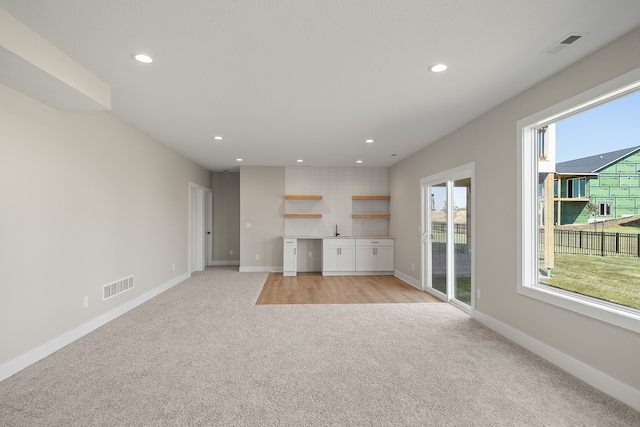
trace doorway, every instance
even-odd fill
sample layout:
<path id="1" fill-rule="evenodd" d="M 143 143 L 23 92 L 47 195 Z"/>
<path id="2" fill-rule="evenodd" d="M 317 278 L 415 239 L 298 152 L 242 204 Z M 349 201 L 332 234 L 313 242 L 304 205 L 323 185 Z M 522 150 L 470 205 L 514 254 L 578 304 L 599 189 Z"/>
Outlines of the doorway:
<path id="1" fill-rule="evenodd" d="M 213 198 L 212 190 L 193 183 L 189 183 L 189 238 L 188 255 L 189 275 L 195 271 L 203 271 L 205 267 L 212 264 L 212 224 Z"/>
<path id="2" fill-rule="evenodd" d="M 474 207 L 473 186 L 474 164 L 472 163 L 421 180 L 422 204 L 422 289 L 471 313 L 475 304 L 474 291 L 475 287 L 473 275 L 474 267 L 473 258 L 474 232 L 473 221 Z"/>

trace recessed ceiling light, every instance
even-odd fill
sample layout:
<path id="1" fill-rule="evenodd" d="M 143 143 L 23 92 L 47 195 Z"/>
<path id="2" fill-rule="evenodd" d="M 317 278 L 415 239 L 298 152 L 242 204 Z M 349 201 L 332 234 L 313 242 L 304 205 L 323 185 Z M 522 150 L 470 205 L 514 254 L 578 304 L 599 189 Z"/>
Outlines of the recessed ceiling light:
<path id="1" fill-rule="evenodd" d="M 221 136 L 214 136 L 213 138 L 216 140 L 221 140 L 224 138 Z"/>
<path id="2" fill-rule="evenodd" d="M 303 161 L 303 159 L 298 159 L 297 161 L 298 163 L 302 163 Z"/>
<path id="3" fill-rule="evenodd" d="M 241 162 L 244 160 L 241 158 L 236 158 L 236 161 Z"/>
<path id="4" fill-rule="evenodd" d="M 145 54 L 133 54 L 131 55 L 136 61 L 147 64 L 153 62 L 153 59 L 149 56 Z"/>
<path id="5" fill-rule="evenodd" d="M 363 161 L 361 160 L 356 160 L 356 163 L 361 164 L 359 163 L 363 163 Z"/>
<path id="6" fill-rule="evenodd" d="M 364 141 L 367 143 L 369 143 L 369 144 L 374 142 L 374 140 L 372 139 L 368 139 Z"/>
<path id="7" fill-rule="evenodd" d="M 439 73 L 444 71 L 448 68 L 447 65 L 443 64 L 434 64 L 428 68 L 430 72 Z"/>

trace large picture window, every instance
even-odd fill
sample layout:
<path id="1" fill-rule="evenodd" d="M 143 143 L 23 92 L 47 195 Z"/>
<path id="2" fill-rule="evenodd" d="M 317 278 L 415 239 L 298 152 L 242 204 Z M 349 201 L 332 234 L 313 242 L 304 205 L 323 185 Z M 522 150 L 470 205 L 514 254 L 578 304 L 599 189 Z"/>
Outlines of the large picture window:
<path id="1" fill-rule="evenodd" d="M 640 333 L 640 176 L 623 180 L 631 171 L 640 174 L 640 127 L 636 114 L 640 107 L 640 69 L 517 122 L 520 154 L 519 177 L 521 200 L 519 207 L 519 293 L 629 329 Z"/>

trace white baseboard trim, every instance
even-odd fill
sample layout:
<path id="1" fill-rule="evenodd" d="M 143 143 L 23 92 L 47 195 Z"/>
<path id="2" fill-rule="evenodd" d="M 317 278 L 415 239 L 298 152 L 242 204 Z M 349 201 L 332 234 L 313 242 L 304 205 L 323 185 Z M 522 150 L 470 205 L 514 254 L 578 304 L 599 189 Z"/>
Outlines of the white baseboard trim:
<path id="1" fill-rule="evenodd" d="M 75 328 L 52 340 L 5 363 L 0 366 L 0 381 L 10 377 L 25 368 L 48 356 L 85 335 L 104 325 L 114 319 L 185 280 L 191 276 L 187 273 L 184 273 L 178 276 L 115 308 Z"/>
<path id="2" fill-rule="evenodd" d="M 236 265 L 240 266 L 240 261 L 238 260 L 214 260 L 208 265 L 213 266 L 225 266 L 230 265 L 234 266 Z"/>
<path id="3" fill-rule="evenodd" d="M 474 318 L 484 325 L 518 344 L 599 390 L 626 404 L 636 410 L 640 412 L 640 390 L 635 389 L 576 359 L 564 353 L 525 334 L 520 331 L 476 310 Z"/>
<path id="4" fill-rule="evenodd" d="M 323 271 L 320 273 L 324 276 L 389 276 L 393 275 L 393 272 L 389 271 Z"/>
<path id="5" fill-rule="evenodd" d="M 284 271 L 282 266 L 278 267 L 272 267 L 274 266 L 268 267 L 242 267 L 242 265 L 239 269 L 239 272 L 268 272 L 266 273 L 275 272 L 280 272 Z"/>
<path id="6" fill-rule="evenodd" d="M 407 283 L 420 290 L 423 290 L 421 289 L 422 287 L 420 281 L 397 270 L 394 270 L 394 276 Z"/>

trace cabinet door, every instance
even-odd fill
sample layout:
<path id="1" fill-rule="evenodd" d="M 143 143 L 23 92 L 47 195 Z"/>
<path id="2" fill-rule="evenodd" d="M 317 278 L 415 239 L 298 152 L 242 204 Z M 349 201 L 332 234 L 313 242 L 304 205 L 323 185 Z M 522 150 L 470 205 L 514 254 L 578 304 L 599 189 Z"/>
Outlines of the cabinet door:
<path id="1" fill-rule="evenodd" d="M 367 246 L 359 246 L 356 250 L 356 271 L 375 271 L 375 265 L 374 248 Z"/>
<path id="2" fill-rule="evenodd" d="M 376 247 L 375 264 L 375 271 L 394 271 L 394 247 Z"/>
<path id="3" fill-rule="evenodd" d="M 339 271 L 355 271 L 355 248 L 352 246 L 348 246 L 340 248 L 339 263 Z"/>
<path id="4" fill-rule="evenodd" d="M 323 247 L 323 271 L 338 271 L 338 257 L 339 247 Z"/>
<path id="5" fill-rule="evenodd" d="M 283 269 L 284 275 L 295 275 L 297 271 L 297 241 L 294 239 L 288 239 L 284 241 L 283 264 Z"/>
<path id="6" fill-rule="evenodd" d="M 294 272 L 298 269 L 296 267 L 297 261 L 296 247 L 286 247 L 284 250 L 284 271 L 290 272 Z"/>

